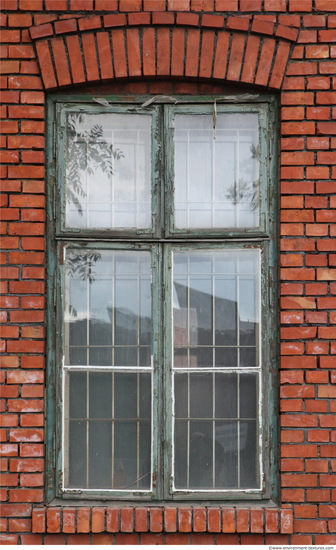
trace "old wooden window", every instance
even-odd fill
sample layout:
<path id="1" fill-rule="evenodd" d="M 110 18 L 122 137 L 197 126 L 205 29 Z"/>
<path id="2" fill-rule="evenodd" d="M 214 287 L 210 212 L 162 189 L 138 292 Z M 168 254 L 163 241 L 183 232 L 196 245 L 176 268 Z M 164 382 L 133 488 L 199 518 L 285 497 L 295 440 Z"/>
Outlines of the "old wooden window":
<path id="1" fill-rule="evenodd" d="M 49 185 L 49 232 L 51 243 L 49 257 L 50 336 L 49 341 L 50 373 L 48 423 L 51 428 L 48 461 L 56 470 L 56 493 L 51 472 L 48 495 L 69 498 L 97 498 L 161 500 L 208 499 L 266 499 L 274 496 L 275 432 L 273 388 L 277 353 L 275 323 L 275 175 L 272 169 L 274 122 L 273 98 L 264 96 L 205 98 L 178 97 L 167 105 L 162 98 L 149 103 L 147 98 L 100 98 L 55 96 L 50 99 L 49 114 L 54 123 L 50 136 Z"/>

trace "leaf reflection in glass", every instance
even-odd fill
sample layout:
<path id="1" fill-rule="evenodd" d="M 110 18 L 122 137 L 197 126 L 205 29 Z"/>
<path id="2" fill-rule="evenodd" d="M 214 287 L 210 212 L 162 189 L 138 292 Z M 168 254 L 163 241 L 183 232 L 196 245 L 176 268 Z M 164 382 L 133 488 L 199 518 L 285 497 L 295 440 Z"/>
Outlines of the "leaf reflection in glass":
<path id="1" fill-rule="evenodd" d="M 231 201 L 234 206 L 241 202 L 250 202 L 250 207 L 251 211 L 255 211 L 258 207 L 258 203 L 260 182 L 259 178 L 253 181 L 251 187 L 251 182 L 248 182 L 242 178 L 237 179 L 233 185 L 228 189 L 228 193 L 226 194 L 226 198 Z M 250 148 L 251 156 L 249 160 L 242 163 L 240 168 L 242 169 L 246 168 L 247 163 L 250 163 L 251 160 L 259 163 L 260 157 L 260 146 L 252 144 Z"/>
<path id="2" fill-rule="evenodd" d="M 97 261 L 101 260 L 101 255 L 98 251 L 91 252 L 87 252 L 83 253 L 82 251 L 78 252 L 72 251 L 67 254 L 65 261 L 65 268 L 66 274 L 70 277 L 76 277 L 82 280 L 87 281 L 91 284 L 95 280 L 95 276 L 94 267 Z M 66 307 L 67 307 L 70 315 L 77 318 L 77 310 L 70 303 L 66 303 Z"/>
<path id="3" fill-rule="evenodd" d="M 107 142 L 102 126 L 97 124 L 93 125 L 89 130 L 81 128 L 84 118 L 82 114 L 74 113 L 69 113 L 67 120 L 67 138 L 68 136 L 67 149 L 66 182 L 66 199 L 68 203 L 73 203 L 80 215 L 83 215 L 83 209 L 80 199 L 85 199 L 87 195 L 82 186 L 80 172 L 86 172 L 92 175 L 99 169 L 108 175 L 113 175 L 113 159 L 117 160 L 125 156 L 120 149 L 114 149 L 113 144 Z"/>

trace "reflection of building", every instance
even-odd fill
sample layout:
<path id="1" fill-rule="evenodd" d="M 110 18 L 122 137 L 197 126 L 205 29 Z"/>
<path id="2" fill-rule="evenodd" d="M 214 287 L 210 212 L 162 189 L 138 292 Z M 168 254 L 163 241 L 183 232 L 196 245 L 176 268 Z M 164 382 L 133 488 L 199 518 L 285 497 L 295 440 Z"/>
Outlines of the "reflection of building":
<path id="1" fill-rule="evenodd" d="M 237 301 L 212 295 L 206 292 L 189 288 L 182 284 L 175 282 L 174 327 L 175 366 L 188 366 L 182 362 L 186 347 L 192 347 L 189 354 L 190 360 L 189 367 L 196 367 L 198 363 L 197 355 L 193 354 L 197 347 L 208 346 L 222 346 L 235 347 L 239 344 L 241 346 L 256 346 L 259 332 L 259 322 L 240 320 Z M 189 290 L 189 308 L 179 307 L 179 304 L 185 304 L 188 290 Z M 181 360 L 177 359 L 181 355 Z"/>
<path id="2" fill-rule="evenodd" d="M 109 305 L 107 309 L 110 320 L 110 322 L 94 317 L 81 317 L 81 319 L 72 319 L 69 324 L 69 344 L 73 349 L 80 346 L 90 346 L 90 357 L 89 364 L 96 365 L 116 365 L 125 366 L 150 365 L 151 341 L 151 319 L 148 317 L 140 317 L 128 308 L 113 308 Z M 75 351 L 72 351 L 71 358 L 71 364 L 81 364 L 82 361 L 87 364 L 86 356 L 78 361 L 74 358 Z M 112 347 L 118 346 L 118 352 L 115 352 L 115 357 L 113 362 L 112 358 Z M 137 352 L 140 346 L 140 358 L 137 357 Z"/>

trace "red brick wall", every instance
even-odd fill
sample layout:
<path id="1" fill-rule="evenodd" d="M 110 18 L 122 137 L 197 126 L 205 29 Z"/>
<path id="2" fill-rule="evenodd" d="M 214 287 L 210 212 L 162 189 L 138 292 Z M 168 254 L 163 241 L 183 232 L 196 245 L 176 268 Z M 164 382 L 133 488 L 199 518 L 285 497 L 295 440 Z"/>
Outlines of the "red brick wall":
<path id="1" fill-rule="evenodd" d="M 1 0 L 1 68 L 1 206 L 2 262 L 1 277 L 1 413 L 0 450 L 2 515 L 0 540 L 4 544 L 82 543 L 117 544 L 187 543 L 196 544 L 336 544 L 336 475 L 335 401 L 336 307 L 336 29 L 335 0 L 142 0 Z M 54 508 L 43 505 L 44 470 L 45 264 L 45 223 L 44 140 L 45 90 L 93 81 L 105 83 L 110 92 L 155 93 L 222 93 L 224 84 L 260 85 L 263 91 L 279 91 L 281 107 L 281 184 L 281 252 L 279 260 L 281 283 L 281 378 L 280 397 L 281 419 L 281 508 L 268 509 L 247 506 L 143 507 Z M 90 43 L 95 39 L 99 48 L 97 57 L 91 55 Z M 106 47 L 106 37 L 111 33 L 113 53 Z M 81 45 L 83 49 L 82 63 L 79 56 L 71 57 Z M 140 38 L 146 45 L 146 56 L 141 57 Z M 185 57 L 176 54 L 183 49 L 185 40 Z M 168 52 L 172 30 L 172 53 Z M 157 28 L 157 45 L 153 29 Z"/>

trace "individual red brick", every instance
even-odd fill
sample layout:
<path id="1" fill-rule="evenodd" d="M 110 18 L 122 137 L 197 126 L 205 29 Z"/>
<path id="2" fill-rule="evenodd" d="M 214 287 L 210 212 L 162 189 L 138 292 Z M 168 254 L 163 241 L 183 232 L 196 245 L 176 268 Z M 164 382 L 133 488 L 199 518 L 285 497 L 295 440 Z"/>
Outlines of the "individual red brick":
<path id="1" fill-rule="evenodd" d="M 10 534 L 2 534 L 1 533 L 0 538 L 1 545 L 17 545 L 18 543 L 18 535 Z"/>
<path id="2" fill-rule="evenodd" d="M 295 520 L 294 523 L 294 527 L 295 531 L 303 533 L 325 533 L 326 531 L 326 522 L 321 520 L 316 520 L 310 519 L 308 520 Z"/>
<path id="3" fill-rule="evenodd" d="M 266 39 L 263 42 L 259 60 L 258 68 L 256 73 L 255 80 L 254 79 L 255 84 L 262 85 L 266 86 L 268 81 L 271 67 L 273 59 L 273 55 L 275 46 L 274 40 Z"/>
<path id="4" fill-rule="evenodd" d="M 136 508 L 135 511 L 135 531 L 138 532 L 146 532 L 149 530 L 148 525 L 148 508 Z"/>
<path id="5" fill-rule="evenodd" d="M 134 512 L 133 508 L 122 508 L 120 512 L 120 528 L 122 532 L 133 532 L 133 512 Z"/>
<path id="6" fill-rule="evenodd" d="M 142 25 L 150 25 L 150 19 L 151 21 L 150 13 L 129 13 L 128 16 L 128 24 L 131 25 L 137 26 Z"/>
<path id="7" fill-rule="evenodd" d="M 214 52 L 214 42 L 215 36 L 213 32 L 209 31 L 204 31 L 202 36 L 202 40 L 201 53 L 199 74 L 201 78 L 208 78 L 211 76 L 212 68 L 212 64 Z"/>
<path id="8" fill-rule="evenodd" d="M 108 508 L 106 512 L 106 531 L 114 533 L 119 531 L 119 510 L 116 508 Z"/>
<path id="9" fill-rule="evenodd" d="M 233 533 L 236 531 L 235 520 L 235 510 L 233 509 L 223 509 L 222 512 L 222 532 L 227 533 Z"/>
<path id="10" fill-rule="evenodd" d="M 95 533 L 99 533 L 104 532 L 105 528 L 105 510 L 104 508 L 94 507 L 92 510 L 92 532 Z"/>
<path id="11" fill-rule="evenodd" d="M 315 30 L 299 30 L 299 35 L 297 40 L 298 44 L 303 43 L 305 44 L 310 43 L 315 43 L 317 39 L 317 31 Z"/>
<path id="12" fill-rule="evenodd" d="M 206 517 L 206 509 L 204 508 L 199 508 L 195 507 L 193 511 L 193 530 L 196 532 L 205 532 L 206 530 L 206 522 L 207 524 Z"/>
<path id="13" fill-rule="evenodd" d="M 77 20 L 75 19 L 65 19 L 63 20 L 55 21 L 54 26 L 56 35 L 63 34 L 61 33 L 76 32 L 77 30 Z"/>
<path id="14" fill-rule="evenodd" d="M 258 37 L 251 35 L 248 38 L 245 50 L 241 80 L 244 82 L 253 83 L 254 78 L 258 56 L 260 40 Z"/>
<path id="15" fill-rule="evenodd" d="M 156 70 L 155 65 L 155 55 L 152 53 L 155 52 L 155 42 L 154 29 L 151 28 L 147 29 L 147 28 L 143 30 L 142 41 L 143 45 L 142 52 L 143 59 L 142 60 L 143 72 L 144 76 L 155 75 Z M 184 45 L 181 49 L 179 39 L 175 40 L 177 36 L 184 39 L 184 32 L 178 28 L 178 30 L 174 29 L 173 32 L 173 41 L 172 74 L 179 74 L 174 71 L 174 59 L 178 61 L 182 66 L 182 72 L 183 70 L 183 60 L 180 55 L 181 50 L 184 50 Z"/>
<path id="16" fill-rule="evenodd" d="M 175 18 L 174 13 L 171 13 L 163 11 L 161 12 L 154 12 L 152 15 L 152 24 L 155 25 L 173 25 L 174 23 Z"/>
<path id="17" fill-rule="evenodd" d="M 128 65 L 128 71 L 130 76 L 141 76 L 140 46 L 139 33 L 138 29 L 127 29 L 126 33 L 127 43 Z"/>
<path id="18" fill-rule="evenodd" d="M 90 532 L 90 509 L 88 508 L 78 508 L 77 511 L 77 532 L 80 533 L 86 533 Z"/>
<path id="19" fill-rule="evenodd" d="M 144 0 L 143 9 L 145 11 L 154 11 L 152 12 L 159 11 L 164 11 L 166 8 L 166 0 L 157 0 L 154 2 L 151 0 Z"/>
<path id="20" fill-rule="evenodd" d="M 101 28 L 102 25 L 100 16 L 96 15 L 95 15 L 87 17 L 78 19 L 78 26 L 80 31 L 82 31 Z"/>
<path id="21" fill-rule="evenodd" d="M 140 11 L 141 9 L 142 1 L 140 0 L 119 0 L 119 10 L 122 11 Z"/>
<path id="22" fill-rule="evenodd" d="M 281 426 L 286 427 L 293 427 L 297 426 L 306 427 L 317 427 L 318 425 L 317 419 L 315 415 L 309 414 L 311 415 L 303 415 L 285 414 L 287 415 L 282 415 L 281 420 Z"/>
<path id="23" fill-rule="evenodd" d="M 227 79 L 230 80 L 239 80 L 240 75 L 242 66 L 243 57 L 245 46 L 245 36 L 238 34 L 234 34 L 232 39 L 231 46 L 231 50 L 228 64 Z"/>
<path id="24" fill-rule="evenodd" d="M 166 534 L 165 539 L 167 545 L 188 545 L 189 543 L 189 536 L 188 534 L 174 533 L 170 533 Z"/>
<path id="25" fill-rule="evenodd" d="M 263 533 L 264 531 L 264 514 L 263 510 L 253 509 L 251 509 L 250 514 L 251 529 L 251 533 Z"/>
<path id="26" fill-rule="evenodd" d="M 176 16 L 176 24 L 179 25 L 194 26 L 198 26 L 199 22 L 199 15 L 196 13 L 192 13 L 184 12 L 186 13 L 178 12 Z"/>
<path id="27" fill-rule="evenodd" d="M 217 15 L 213 15 L 204 14 L 201 18 L 201 23 L 202 27 L 204 27 L 219 28 L 219 29 L 223 28 L 224 22 L 224 17 L 222 16 Z"/>
<path id="28" fill-rule="evenodd" d="M 8 74 L 19 73 L 20 71 L 20 66 L 19 61 L 9 60 L 2 60 L 0 70 L 1 74 Z"/>
<path id="29" fill-rule="evenodd" d="M 2 32 L 2 43 L 19 43 L 20 41 L 20 30 L 11 30 L 3 29 Z"/>
<path id="30" fill-rule="evenodd" d="M 67 50 L 69 58 L 72 78 L 73 83 L 80 83 L 85 81 L 84 71 L 84 67 L 80 48 L 78 36 L 67 36 L 66 39 Z"/>
<path id="31" fill-rule="evenodd" d="M 278 510 L 274 510 L 268 509 L 267 511 L 266 509 L 266 514 L 265 529 L 266 533 L 277 533 L 278 531 Z M 282 476 L 282 480 L 283 478 L 285 476 Z"/>
<path id="32" fill-rule="evenodd" d="M 43 38 L 54 35 L 53 34 L 53 29 L 51 24 L 47 22 L 47 24 L 40 25 L 35 27 L 32 27 L 29 29 L 31 38 L 34 40 Z"/>
<path id="33" fill-rule="evenodd" d="M 226 72 L 227 62 L 229 43 L 229 37 L 230 37 L 229 33 L 221 32 L 218 36 L 217 41 L 213 73 L 213 78 L 224 79 Z"/>
<path id="34" fill-rule="evenodd" d="M 163 28 L 157 29 L 157 75 L 168 75 L 170 72 L 170 38 L 169 29 Z"/>
<path id="35" fill-rule="evenodd" d="M 236 528 L 237 532 L 248 532 L 250 531 L 249 524 L 249 519 L 250 514 L 249 510 L 241 509 L 237 508 L 236 519 Z"/>
<path id="36" fill-rule="evenodd" d="M 112 38 L 113 54 L 115 74 L 118 77 L 123 77 L 127 76 L 126 57 L 124 41 L 124 35 L 122 30 L 116 30 L 112 32 Z"/>
<path id="37" fill-rule="evenodd" d="M 281 482 L 283 487 L 312 487 L 316 486 L 317 482 L 317 474 L 309 474 L 305 473 L 303 474 L 282 474 L 281 478 Z"/>
<path id="38" fill-rule="evenodd" d="M 60 531 L 61 514 L 61 510 L 56 508 L 50 508 L 48 509 L 47 510 L 47 532 L 50 533 L 59 533 Z"/>
<path id="39" fill-rule="evenodd" d="M 9 14 L 8 17 L 8 26 L 11 27 L 27 27 L 31 26 L 32 22 L 32 18 L 31 14 L 27 14 L 15 13 L 13 14 Z"/>
<path id="40" fill-rule="evenodd" d="M 194 77 L 198 76 L 199 51 L 200 45 L 200 31 L 198 30 L 190 29 L 188 33 L 187 40 L 186 58 L 185 67 L 185 75 L 188 77 Z"/>
<path id="41" fill-rule="evenodd" d="M 282 445 L 281 450 L 281 455 L 284 457 L 317 457 L 317 446 L 311 444 L 297 445 L 291 444 L 293 445 Z"/>
<path id="42" fill-rule="evenodd" d="M 125 14 L 107 14 L 109 15 L 104 15 L 103 18 L 104 25 L 106 28 L 111 27 L 115 27 L 122 26 L 126 25 L 126 18 Z"/>
<path id="43" fill-rule="evenodd" d="M 40 106 L 39 106 L 14 105 L 16 106 L 10 106 L 9 109 L 9 116 L 12 118 L 43 118 L 44 116 L 44 107 Z"/>
<path id="44" fill-rule="evenodd" d="M 85 65 L 87 77 L 87 81 L 94 81 L 99 79 L 99 71 L 94 36 L 91 32 L 90 34 L 83 34 L 82 39 L 83 48 Z"/>
<path id="45" fill-rule="evenodd" d="M 113 77 L 113 72 L 111 51 L 110 46 L 108 33 L 105 32 L 101 32 L 96 34 L 97 41 L 99 64 L 101 76 L 102 79 L 108 79 Z M 83 75 L 83 81 L 84 79 L 84 73 Z"/>
<path id="46" fill-rule="evenodd" d="M 41 41 L 36 44 L 36 48 L 39 60 L 39 63 L 41 68 L 41 72 L 44 84 L 46 88 L 54 88 L 57 86 L 56 79 L 51 59 L 51 56 L 48 43 L 47 41 Z M 25 87 L 23 81 L 22 83 L 22 87 Z"/>
<path id="47" fill-rule="evenodd" d="M 189 508 L 179 508 L 178 511 L 178 531 L 182 533 L 192 532 L 192 510 Z"/>
<path id="48" fill-rule="evenodd" d="M 62 524 L 63 528 L 62 529 L 63 533 L 75 533 L 75 518 L 76 510 L 73 508 L 65 508 L 64 510 L 63 508 L 62 519 Z"/>
<path id="49" fill-rule="evenodd" d="M 316 430 L 309 430 L 308 433 L 308 441 L 311 442 L 324 443 L 322 442 L 328 443 L 330 440 L 330 436 L 328 431 L 326 430 L 320 430 L 314 429 Z"/>
<path id="50" fill-rule="evenodd" d="M 37 502 L 43 502 L 43 489 L 11 489 L 9 493 L 9 502 L 28 502 L 32 503 Z"/>
<path id="51" fill-rule="evenodd" d="M 42 535 L 38 534 L 22 534 L 20 537 L 22 546 L 23 545 L 42 545 Z"/>
<path id="52" fill-rule="evenodd" d="M 160 508 L 150 508 L 149 511 L 150 527 L 150 531 L 153 532 L 161 532 L 163 527 L 163 510 Z"/>
<path id="53" fill-rule="evenodd" d="M 69 545 L 89 545 L 91 542 L 91 537 L 90 535 L 80 534 L 69 534 L 67 538 L 67 541 Z"/>
<path id="54" fill-rule="evenodd" d="M 177 509 L 175 508 L 171 508 L 165 507 L 164 512 L 164 528 L 165 532 L 173 533 L 176 532 L 177 528 Z"/>

